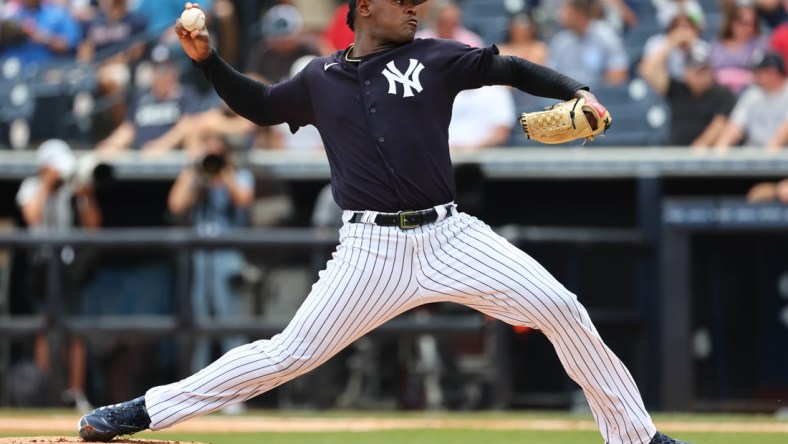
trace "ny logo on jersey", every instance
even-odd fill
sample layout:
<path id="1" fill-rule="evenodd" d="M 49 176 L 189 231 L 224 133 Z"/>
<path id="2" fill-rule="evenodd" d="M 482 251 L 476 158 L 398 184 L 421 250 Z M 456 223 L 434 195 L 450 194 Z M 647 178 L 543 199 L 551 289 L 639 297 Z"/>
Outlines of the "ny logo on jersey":
<path id="1" fill-rule="evenodd" d="M 408 69 L 404 74 L 397 68 L 392 60 L 388 63 L 382 73 L 387 79 L 389 83 L 388 94 L 397 94 L 397 83 L 402 83 L 404 90 L 403 97 L 414 97 L 413 89 L 420 93 L 423 89 L 421 85 L 419 77 L 421 72 L 425 67 L 417 59 L 410 59 L 410 63 Z"/>

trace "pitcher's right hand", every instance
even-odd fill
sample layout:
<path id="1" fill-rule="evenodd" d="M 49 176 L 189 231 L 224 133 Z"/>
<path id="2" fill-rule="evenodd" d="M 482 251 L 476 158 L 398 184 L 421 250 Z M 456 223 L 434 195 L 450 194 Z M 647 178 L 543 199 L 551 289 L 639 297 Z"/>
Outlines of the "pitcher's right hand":
<path id="1" fill-rule="evenodd" d="M 210 56 L 212 50 L 210 42 L 210 36 L 206 26 L 200 30 L 188 31 L 181 25 L 180 18 L 177 18 L 175 26 L 175 31 L 179 39 L 181 45 L 185 53 L 194 61 L 198 63 L 206 59 Z M 185 9 L 195 8 L 199 8 L 199 4 L 195 3 L 185 3 Z"/>

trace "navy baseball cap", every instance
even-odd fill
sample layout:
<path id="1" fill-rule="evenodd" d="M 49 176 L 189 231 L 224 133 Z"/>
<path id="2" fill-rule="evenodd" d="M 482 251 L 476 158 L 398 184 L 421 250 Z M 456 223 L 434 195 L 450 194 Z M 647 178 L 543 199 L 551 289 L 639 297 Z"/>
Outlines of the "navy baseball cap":
<path id="1" fill-rule="evenodd" d="M 785 62 L 781 54 L 774 52 L 766 52 L 764 53 L 758 53 L 754 56 L 752 68 L 754 70 L 770 68 L 774 68 L 784 76 L 786 75 L 786 69 Z"/>
<path id="2" fill-rule="evenodd" d="M 706 46 L 695 43 L 690 50 L 686 55 L 685 60 L 685 66 L 695 68 L 703 66 L 708 66 L 710 62 L 710 52 Z"/>

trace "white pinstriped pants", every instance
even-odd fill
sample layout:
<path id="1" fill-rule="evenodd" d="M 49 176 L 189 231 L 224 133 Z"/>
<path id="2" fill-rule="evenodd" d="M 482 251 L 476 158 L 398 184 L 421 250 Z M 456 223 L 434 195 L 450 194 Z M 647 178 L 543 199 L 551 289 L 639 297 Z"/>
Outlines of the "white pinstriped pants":
<path id="1" fill-rule="evenodd" d="M 453 211 L 454 215 L 409 231 L 366 223 L 348 223 L 351 213 L 345 212 L 345 223 L 340 232 L 340 244 L 307 298 L 282 333 L 235 348 L 201 371 L 179 382 L 150 389 L 145 397 L 152 430 L 158 430 L 257 396 L 315 368 L 363 335 L 396 316 L 425 303 L 447 301 L 466 305 L 510 324 L 526 326 L 540 330 L 550 339 L 568 375 L 583 388 L 602 435 L 609 444 L 648 443 L 656 430 L 644 407 L 637 387 L 625 366 L 604 343 L 578 300 L 532 258 L 492 231 L 486 224 L 471 216 Z"/>

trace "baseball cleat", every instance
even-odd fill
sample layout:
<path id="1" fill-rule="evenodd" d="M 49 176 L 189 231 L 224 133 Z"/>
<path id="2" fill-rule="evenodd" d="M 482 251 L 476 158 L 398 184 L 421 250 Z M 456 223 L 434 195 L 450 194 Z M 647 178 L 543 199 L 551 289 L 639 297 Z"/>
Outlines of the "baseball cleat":
<path id="1" fill-rule="evenodd" d="M 676 440 L 664 434 L 657 432 L 654 436 L 650 442 L 650 444 L 690 444 L 688 443 Z"/>
<path id="2" fill-rule="evenodd" d="M 79 436 L 86 441 L 95 441 L 108 442 L 117 436 L 133 434 L 149 428 L 151 421 L 147 412 L 143 396 L 133 400 L 118 404 L 98 408 L 82 416 L 79 422 Z"/>

